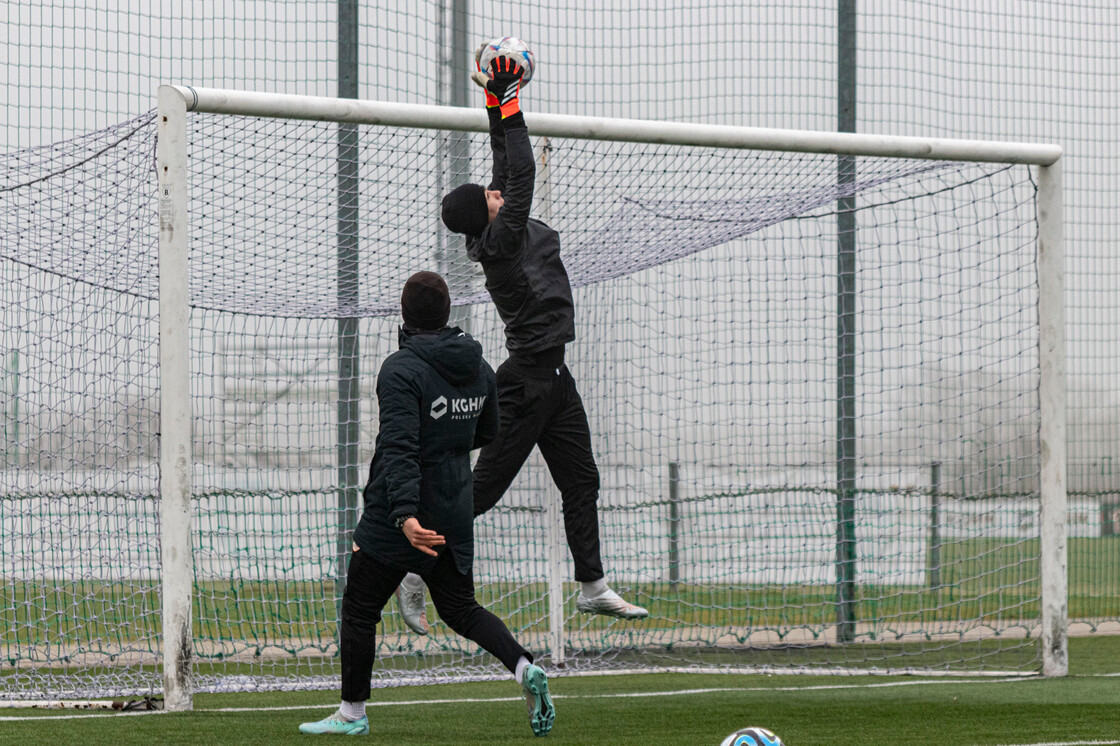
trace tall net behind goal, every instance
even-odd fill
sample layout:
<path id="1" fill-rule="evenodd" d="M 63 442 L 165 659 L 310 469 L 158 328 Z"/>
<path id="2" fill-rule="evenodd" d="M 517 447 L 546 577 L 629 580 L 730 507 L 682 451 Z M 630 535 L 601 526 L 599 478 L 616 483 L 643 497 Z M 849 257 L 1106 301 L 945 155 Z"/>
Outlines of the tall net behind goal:
<path id="1" fill-rule="evenodd" d="M 645 622 L 620 622 L 576 613 L 571 568 L 552 507 L 560 498 L 535 454 L 498 507 L 476 522 L 478 595 L 535 654 L 568 671 L 680 669 L 1034 671 L 1039 666 L 1039 383 L 1035 187 L 1028 167 L 860 157 L 855 181 L 838 181 L 836 156 L 539 138 L 536 214 L 558 229 L 575 296 L 578 329 L 567 357 L 588 411 L 603 484 L 599 503 L 605 566 L 612 585 L 652 611 Z M 193 431 L 193 690 L 337 687 L 340 575 L 378 424 L 373 384 L 380 361 L 396 348 L 400 288 L 415 270 L 436 269 L 450 281 L 454 321 L 477 337 L 495 367 L 505 357 L 503 333 L 477 268 L 438 220 L 439 197 L 455 182 L 489 179 L 489 142 L 476 134 L 199 114 L 188 117 L 190 305 Z M 157 691 L 161 635 L 158 467 L 158 209 L 154 165 L 156 123 L 148 116 L 71 142 L 5 156 L 1 260 L 6 447 L 0 507 L 4 697 Z M 503 674 L 493 660 L 437 622 L 427 637 L 409 636 L 391 602 L 380 628 L 375 684 L 479 678 Z M 838 203 L 855 213 L 855 337 L 838 341 Z M 854 421 L 837 413 L 838 367 L 847 342 L 854 342 Z M 855 461 L 842 462 L 837 443 L 854 427 Z M 845 462 L 857 465 L 853 485 L 841 481 Z"/>

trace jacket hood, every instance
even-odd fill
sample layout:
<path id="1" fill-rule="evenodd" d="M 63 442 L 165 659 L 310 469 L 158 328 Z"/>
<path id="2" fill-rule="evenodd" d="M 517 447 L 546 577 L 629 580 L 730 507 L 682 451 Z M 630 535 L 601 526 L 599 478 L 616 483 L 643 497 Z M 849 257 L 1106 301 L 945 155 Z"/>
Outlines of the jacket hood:
<path id="1" fill-rule="evenodd" d="M 453 385 L 460 386 L 471 382 L 478 376 L 482 360 L 482 347 L 476 340 L 457 327 L 447 327 L 435 332 L 414 332 L 401 327 L 399 334 L 399 343 L 402 350 L 409 350 L 433 367 L 440 376 Z"/>

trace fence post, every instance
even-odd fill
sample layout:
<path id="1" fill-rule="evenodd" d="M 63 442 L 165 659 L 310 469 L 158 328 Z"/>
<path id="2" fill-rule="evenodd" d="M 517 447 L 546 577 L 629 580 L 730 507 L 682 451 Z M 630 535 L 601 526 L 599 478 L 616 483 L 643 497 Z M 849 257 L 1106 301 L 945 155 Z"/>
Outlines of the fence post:
<path id="1" fill-rule="evenodd" d="M 668 463 L 669 471 L 669 515 L 668 538 L 668 571 L 670 588 L 675 591 L 679 582 L 679 524 L 680 520 L 679 509 L 679 465 L 676 461 Z"/>
<path id="2" fill-rule="evenodd" d="M 941 463 L 936 461 L 931 464 L 930 506 L 929 553 L 928 551 L 927 581 L 930 591 L 937 591 L 941 586 L 941 564 L 940 505 L 940 479 Z"/>
<path id="3" fill-rule="evenodd" d="M 563 580 L 565 569 L 565 560 L 566 540 L 560 496 L 551 492 L 546 486 L 543 493 L 545 504 L 545 540 L 547 544 L 547 580 L 549 604 L 549 634 L 550 662 L 553 667 L 561 668 L 566 665 L 566 638 L 564 604 L 565 600 Z"/>

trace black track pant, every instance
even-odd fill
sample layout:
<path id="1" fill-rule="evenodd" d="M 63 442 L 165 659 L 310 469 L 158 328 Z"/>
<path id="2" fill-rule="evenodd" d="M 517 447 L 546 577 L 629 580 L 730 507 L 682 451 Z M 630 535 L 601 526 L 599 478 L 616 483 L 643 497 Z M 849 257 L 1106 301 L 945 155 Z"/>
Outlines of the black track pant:
<path id="1" fill-rule="evenodd" d="M 360 550 L 351 554 L 341 613 L 341 629 L 342 697 L 343 701 L 358 702 L 369 700 L 372 671 L 376 652 L 376 625 L 381 619 L 382 610 L 406 573 L 383 564 Z M 443 551 L 431 571 L 422 574 L 440 618 L 455 632 L 475 642 L 496 657 L 513 673 L 521 655 L 532 661 L 533 657 L 513 637 L 501 620 L 476 602 L 474 593 L 473 576 L 460 574 L 450 551 Z"/>
<path id="2" fill-rule="evenodd" d="M 589 426 L 585 410 L 568 368 L 561 362 L 558 368 L 532 364 L 512 356 L 500 366 L 496 374 L 500 413 L 499 438 L 482 449 L 473 472 L 474 515 L 479 515 L 494 507 L 508 488 L 530 454 L 534 445 L 538 447 L 561 494 L 566 535 L 575 567 L 575 581 L 593 581 L 604 577 L 600 552 L 597 504 L 600 479 L 592 451 Z"/>

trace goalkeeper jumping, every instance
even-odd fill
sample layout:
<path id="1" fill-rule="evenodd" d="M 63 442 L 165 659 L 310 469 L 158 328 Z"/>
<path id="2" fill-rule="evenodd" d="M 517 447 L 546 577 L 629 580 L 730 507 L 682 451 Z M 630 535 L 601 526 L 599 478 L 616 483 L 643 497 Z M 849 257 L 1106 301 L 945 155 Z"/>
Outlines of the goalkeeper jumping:
<path id="1" fill-rule="evenodd" d="M 444 197 L 441 216 L 449 230 L 466 235 L 467 255 L 483 267 L 487 289 L 503 321 L 509 358 L 496 371 L 501 424 L 497 439 L 482 449 L 473 472 L 474 515 L 478 516 L 496 505 L 536 445 L 540 450 L 561 493 L 566 536 L 581 587 L 576 609 L 630 620 L 647 617 L 647 610 L 624 600 L 606 584 L 600 551 L 597 505 L 600 477 L 592 450 L 587 415 L 572 376 L 564 362 L 565 344 L 575 339 L 574 302 L 566 270 L 560 258 L 560 235 L 545 223 L 528 217 L 534 193 L 535 160 L 518 98 L 523 70 L 512 58 L 499 56 L 490 64 L 489 75 L 477 70 L 471 78 L 484 89 L 493 158 L 492 179 L 488 189 L 478 184 L 463 184 Z M 404 619 L 415 632 L 427 632 L 422 583 L 414 576 L 406 579 L 397 595 Z"/>
<path id="2" fill-rule="evenodd" d="M 514 675 L 525 693 L 532 730 L 537 737 L 549 734 L 555 715 L 544 670 L 532 663 L 532 656 L 515 640 L 503 622 L 476 602 L 473 581 L 473 524 L 469 451 L 495 438 L 499 422 L 494 372 L 483 358 L 480 343 L 458 329 L 446 327 L 451 303 L 444 279 L 432 272 L 419 272 L 408 279 L 403 290 L 400 350 L 386 359 L 378 376 L 379 429 L 364 498 L 365 508 L 355 531 L 341 613 L 340 650 L 342 674 L 341 708 L 323 720 L 299 725 L 302 733 L 360 735 L 370 732 L 365 710 L 376 651 L 376 627 L 384 607 L 408 570 L 419 573 L 429 584 L 439 615 L 450 628 L 495 655 Z"/>

